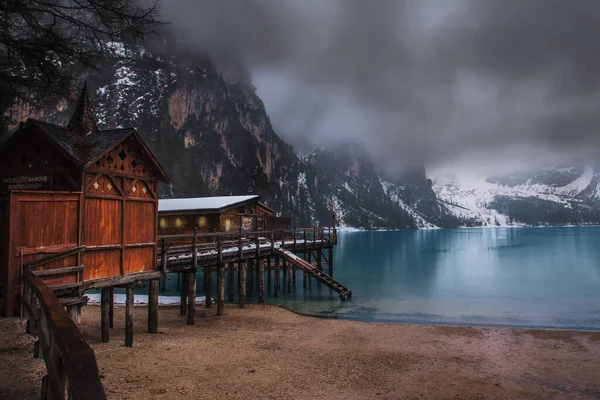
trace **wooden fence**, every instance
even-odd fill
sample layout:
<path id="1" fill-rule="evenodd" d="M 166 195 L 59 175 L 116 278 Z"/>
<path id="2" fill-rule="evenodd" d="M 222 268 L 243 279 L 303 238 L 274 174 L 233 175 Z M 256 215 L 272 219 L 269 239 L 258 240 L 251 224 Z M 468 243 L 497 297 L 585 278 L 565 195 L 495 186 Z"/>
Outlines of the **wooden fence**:
<path id="1" fill-rule="evenodd" d="M 34 268 L 78 252 L 84 251 L 83 247 L 67 252 L 52 256 L 24 265 L 24 273 L 22 302 L 28 319 L 28 333 L 35 334 L 39 338 L 34 347 L 34 356 L 43 356 L 46 364 L 47 374 L 42 380 L 42 399 L 103 400 L 107 399 L 100 377 L 94 353 L 54 292 L 35 273 Z"/>

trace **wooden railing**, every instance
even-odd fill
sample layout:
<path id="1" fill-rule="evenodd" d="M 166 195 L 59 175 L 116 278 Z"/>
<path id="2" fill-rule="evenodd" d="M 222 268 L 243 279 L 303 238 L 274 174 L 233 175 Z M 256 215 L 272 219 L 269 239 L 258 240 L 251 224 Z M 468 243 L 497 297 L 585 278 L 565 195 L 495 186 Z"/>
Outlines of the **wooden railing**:
<path id="1" fill-rule="evenodd" d="M 165 277 L 170 264 L 180 264 L 184 262 L 168 261 L 172 258 L 189 254 L 190 261 L 193 254 L 206 253 L 205 257 L 200 257 L 197 261 L 201 263 L 221 262 L 225 258 L 239 260 L 258 257 L 267 254 L 272 254 L 274 246 L 279 246 L 298 251 L 310 249 L 317 247 L 331 247 L 337 243 L 337 233 L 335 228 L 325 227 L 316 227 L 312 228 L 296 228 L 288 230 L 256 231 L 245 231 L 202 233 L 159 235 L 159 249 L 158 253 L 161 272 Z M 237 252 L 226 251 L 232 248 L 237 248 Z"/>
<path id="2" fill-rule="evenodd" d="M 34 356 L 43 356 L 47 370 L 47 374 L 42 380 L 42 399 L 61 399 L 84 400 L 106 400 L 106 395 L 100 377 L 94 353 L 54 292 L 31 269 L 85 250 L 82 246 L 76 249 L 29 263 L 24 265 L 24 289 L 22 301 L 28 318 L 28 332 L 39 337 L 34 347 Z"/>

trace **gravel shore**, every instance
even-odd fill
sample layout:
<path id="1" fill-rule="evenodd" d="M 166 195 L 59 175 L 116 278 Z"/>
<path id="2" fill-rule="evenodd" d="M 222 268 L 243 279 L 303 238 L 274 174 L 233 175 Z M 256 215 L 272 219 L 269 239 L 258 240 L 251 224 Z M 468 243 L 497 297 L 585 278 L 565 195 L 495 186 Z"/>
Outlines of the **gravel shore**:
<path id="1" fill-rule="evenodd" d="M 123 347 L 124 308 L 115 307 L 115 327 L 111 332 L 111 343 L 100 343 L 99 307 L 89 306 L 84 309 L 81 328 L 95 352 L 105 388 L 110 399 L 388 399 L 600 399 L 600 333 L 367 323 L 304 317 L 277 307 L 251 305 L 245 310 L 226 305 L 226 316 L 215 317 L 216 308 L 198 308 L 197 326 L 186 326 L 176 307 L 162 307 L 160 311 L 159 334 L 151 335 L 145 332 L 147 311 L 145 307 L 135 307 L 134 348 Z M 39 399 L 39 383 L 44 372 L 43 361 L 32 359 L 33 340 L 26 335 L 18 319 L 0 319 L 0 399 Z"/>

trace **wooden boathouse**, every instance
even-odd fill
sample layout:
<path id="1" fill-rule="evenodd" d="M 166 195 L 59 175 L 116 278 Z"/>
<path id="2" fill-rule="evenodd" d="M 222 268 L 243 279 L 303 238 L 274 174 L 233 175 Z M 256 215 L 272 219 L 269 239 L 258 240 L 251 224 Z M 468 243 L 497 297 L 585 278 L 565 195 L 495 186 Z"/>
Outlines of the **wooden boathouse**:
<path id="1" fill-rule="evenodd" d="M 196 230 L 199 234 L 215 232 L 236 232 L 240 230 L 245 231 L 263 231 L 275 229 L 291 229 L 291 218 L 274 217 L 274 210 L 262 202 L 259 195 L 242 195 L 240 196 L 223 196 L 188 198 L 164 199 L 159 200 L 159 235 L 182 234 L 191 234 Z"/>
<path id="2" fill-rule="evenodd" d="M 36 274 L 49 286 L 63 297 L 82 298 L 84 289 L 118 286 L 156 278 L 158 181 L 167 181 L 166 174 L 135 129 L 98 130 L 84 87 L 72 118 L 67 126 L 60 126 L 32 119 L 20 124 L 18 128 L 0 147 L 0 212 L 0 222 L 4 227 L 1 239 L 0 276 L 3 288 L 3 315 L 10 316 L 19 313 L 23 281 L 21 275 L 23 265 L 48 255 L 73 250 L 72 254 L 34 268 Z M 70 307 L 77 316 L 80 305 L 73 301 Z"/>
<path id="3" fill-rule="evenodd" d="M 166 173 L 135 129 L 98 130 L 84 86 L 70 122 L 65 127 L 29 118 L 0 143 L 0 313 L 5 316 L 24 315 L 28 320 L 27 331 L 39 337 L 34 348 L 34 356 L 43 357 L 48 371 L 42 382 L 42 398 L 105 399 L 94 354 L 78 329 L 81 307 L 87 303 L 86 290 L 101 289 L 101 340 L 107 342 L 113 323 L 113 288 L 124 288 L 126 292 L 125 346 L 133 346 L 133 320 L 134 286 L 143 284 L 148 286 L 148 333 L 158 333 L 158 310 L 159 278 L 175 272 L 181 275 L 181 315 L 187 315 L 187 324 L 195 324 L 196 302 L 196 280 L 199 267 L 203 268 L 207 300 L 204 306 L 211 307 L 211 285 L 213 272 L 217 273 L 217 315 L 223 315 L 226 270 L 228 302 L 234 302 L 236 294 L 234 277 L 237 273 L 237 294 L 240 307 L 245 307 L 247 296 L 257 287 L 258 302 L 265 302 L 265 278 L 274 280 L 274 296 L 280 296 L 281 285 L 290 293 L 295 286 L 297 271 L 302 272 L 304 287 L 311 277 L 332 289 L 345 299 L 351 296 L 351 291 L 333 279 L 333 248 L 337 242 L 334 217 L 332 227 L 293 228 L 289 218 L 279 217 L 255 195 L 158 200 L 158 184 L 168 181 Z"/>

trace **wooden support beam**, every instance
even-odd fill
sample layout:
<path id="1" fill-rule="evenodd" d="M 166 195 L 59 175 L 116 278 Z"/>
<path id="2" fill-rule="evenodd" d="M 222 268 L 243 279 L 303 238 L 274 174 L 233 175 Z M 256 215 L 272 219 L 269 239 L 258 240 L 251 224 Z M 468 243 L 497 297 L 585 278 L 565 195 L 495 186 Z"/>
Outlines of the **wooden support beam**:
<path id="1" fill-rule="evenodd" d="M 219 263 L 217 270 L 218 289 L 217 294 L 217 315 L 223 315 L 224 311 L 224 297 L 225 293 L 224 270 L 224 263 Z"/>
<path id="2" fill-rule="evenodd" d="M 227 276 L 228 284 L 227 286 L 228 300 L 229 303 L 233 303 L 235 301 L 234 284 L 234 264 L 235 263 L 232 262 L 228 263 L 227 272 L 228 272 Z"/>
<path id="3" fill-rule="evenodd" d="M 283 284 L 286 285 L 287 279 L 287 274 L 286 259 L 284 258 L 282 258 L 281 268 Z"/>
<path id="4" fill-rule="evenodd" d="M 266 264 L 265 269 L 267 280 L 267 292 L 268 292 L 272 285 L 271 268 L 271 263 L 270 256 L 268 256 L 265 260 Z"/>
<path id="5" fill-rule="evenodd" d="M 239 282 L 238 286 L 239 294 L 239 308 L 245 308 L 246 298 L 246 273 L 247 268 L 244 262 L 240 262 L 238 268 Z M 252 260 L 248 260 L 249 263 Z"/>
<path id="6" fill-rule="evenodd" d="M 204 267 L 204 277 L 205 299 L 205 307 L 207 308 L 211 308 L 212 306 L 212 267 L 208 266 Z"/>
<path id="7" fill-rule="evenodd" d="M 126 311 L 125 334 L 125 347 L 133 347 L 133 328 L 134 306 L 134 284 L 131 284 L 126 287 Z"/>
<path id="8" fill-rule="evenodd" d="M 260 260 L 257 260 L 258 266 L 257 270 L 258 276 L 258 303 L 260 304 L 264 304 L 265 302 L 264 294 L 265 274 L 265 265 L 263 261 L 263 260 L 258 259 Z"/>
<path id="9" fill-rule="evenodd" d="M 111 287 L 109 288 L 110 292 L 109 309 L 109 328 L 113 330 L 114 324 L 114 289 L 115 288 Z"/>
<path id="10" fill-rule="evenodd" d="M 158 333 L 158 305 L 159 283 L 159 279 L 155 279 L 148 281 L 148 333 Z"/>
<path id="11" fill-rule="evenodd" d="M 287 268 L 287 292 L 290 293 L 292 292 L 293 279 L 292 275 L 293 275 L 291 263 L 287 263 L 285 259 L 283 261 L 284 268 Z"/>
<path id="12" fill-rule="evenodd" d="M 319 249 L 316 254 L 317 269 L 320 271 L 322 271 L 322 251 L 323 250 Z"/>
<path id="13" fill-rule="evenodd" d="M 187 325 L 195 325 L 196 300 L 196 287 L 197 269 L 193 268 L 189 273 L 188 280 L 188 287 L 187 310 Z"/>
<path id="14" fill-rule="evenodd" d="M 185 316 L 187 312 L 188 285 L 189 271 L 185 271 L 180 273 L 180 281 L 181 285 L 180 292 L 180 316 Z"/>
<path id="15" fill-rule="evenodd" d="M 110 297 L 110 292 L 111 288 L 102 288 L 101 291 L 101 341 L 105 343 L 109 342 L 109 319 L 110 315 L 109 311 Z"/>
<path id="16" fill-rule="evenodd" d="M 329 254 L 328 261 L 328 275 L 333 278 L 334 274 L 333 273 L 333 248 L 330 246 L 328 250 Z"/>
<path id="17" fill-rule="evenodd" d="M 248 296 L 252 296 L 253 292 L 253 288 L 254 284 L 253 280 L 254 274 L 254 261 L 250 258 L 247 263 L 247 282 L 248 286 L 247 293 Z"/>
<path id="18" fill-rule="evenodd" d="M 280 281 L 279 260 L 279 256 L 275 256 L 274 261 L 274 292 L 273 294 L 276 298 L 280 296 Z"/>

